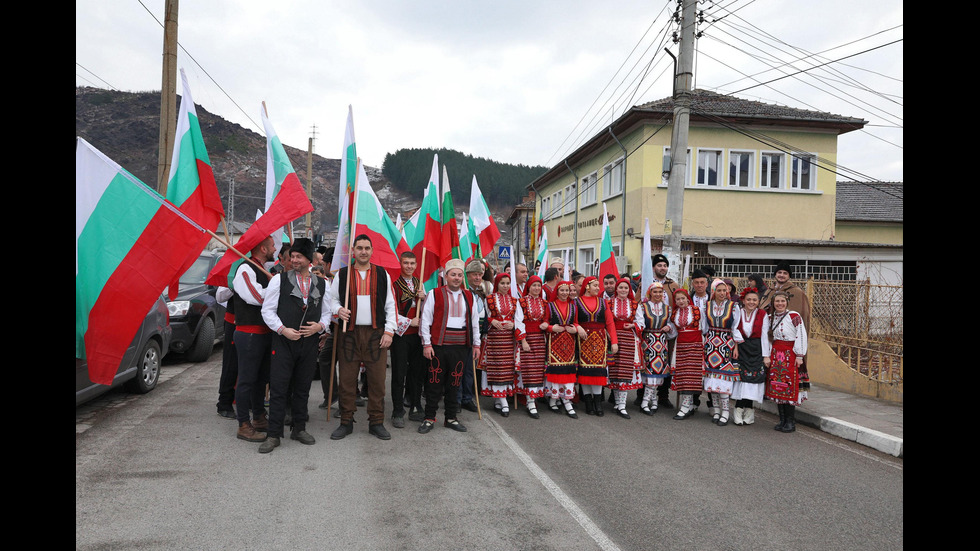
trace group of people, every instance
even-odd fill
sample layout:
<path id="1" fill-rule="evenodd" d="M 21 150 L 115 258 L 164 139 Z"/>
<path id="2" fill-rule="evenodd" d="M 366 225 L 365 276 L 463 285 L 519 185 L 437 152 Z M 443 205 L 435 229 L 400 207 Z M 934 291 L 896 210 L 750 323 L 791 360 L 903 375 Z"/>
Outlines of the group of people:
<path id="1" fill-rule="evenodd" d="M 495 411 L 507 418 L 520 397 L 532 418 L 539 419 L 538 405 L 577 419 L 576 404 L 584 404 L 586 414 L 603 416 L 606 388 L 616 415 L 629 420 L 628 391 L 636 390 L 635 404 L 647 416 L 672 406 L 667 392 L 677 391 L 680 402 L 674 419 L 688 419 L 699 407 L 701 394 L 707 394 L 713 421 L 720 426 L 754 423 L 754 403 L 768 398 L 778 403 L 780 432 L 795 431 L 795 407 L 804 401 L 809 384 L 805 364 L 809 310 L 804 293 L 792 283 L 789 263 L 778 264 L 771 289 L 758 274 L 738 295 L 733 283 L 696 269 L 688 291 L 667 277 L 668 261 L 662 254 L 654 257 L 654 282 L 637 298 L 636 284 L 628 275 L 561 279 L 563 261 L 554 258 L 541 280 L 521 264 L 515 267 L 517 296 L 513 296 L 510 271 L 495 273 L 483 260 L 449 260 L 442 268 L 443 285 L 427 293 L 415 274 L 418 261 L 412 252 L 402 253 L 397 279 L 371 262 L 372 242 L 364 234 L 354 238 L 350 264 L 330 279 L 310 269 L 323 256 L 308 239 L 296 239 L 281 262 L 285 267 L 270 278 L 249 261 L 239 265 L 229 290 L 225 356 L 218 406 L 219 414 L 230 418 L 232 396 L 237 407 L 238 439 L 261 443 L 259 451 L 266 454 L 281 444 L 285 424 L 291 425 L 290 438 L 310 445 L 316 441 L 307 431 L 309 391 L 318 363 L 326 397 L 336 374 L 340 423 L 330 439 L 340 440 L 353 432 L 360 377 L 367 390 L 368 432 L 383 440 L 392 438 L 384 425 L 385 374 L 390 348 L 392 427 L 404 429 L 406 415 L 426 435 L 437 423 L 438 407 L 443 402 L 443 426 L 462 433 L 468 429 L 457 419 L 460 409 L 479 411 L 478 395 L 492 398 Z M 274 245 L 270 237 L 251 251 L 251 259 L 259 265 L 273 261 Z M 262 402 L 266 382 L 269 386 L 269 413 Z"/>

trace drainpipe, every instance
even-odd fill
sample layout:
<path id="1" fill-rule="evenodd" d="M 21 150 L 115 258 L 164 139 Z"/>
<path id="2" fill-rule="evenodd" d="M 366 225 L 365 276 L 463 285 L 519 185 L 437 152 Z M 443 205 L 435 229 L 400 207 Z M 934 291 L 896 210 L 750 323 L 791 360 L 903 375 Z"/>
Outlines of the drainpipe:
<path id="1" fill-rule="evenodd" d="M 626 218 L 626 172 L 627 150 L 613 132 L 612 129 L 612 124 L 608 128 L 608 132 L 613 138 L 622 150 L 624 154 L 623 163 L 623 180 L 622 203 L 622 222 L 621 245 L 620 254 L 625 257 Z"/>
<path id="2" fill-rule="evenodd" d="M 576 187 L 576 199 L 574 220 L 573 227 L 573 250 L 572 265 L 576 266 L 577 270 L 577 234 L 578 226 L 577 226 L 579 210 L 579 206 L 577 200 L 578 186 L 580 182 L 579 178 L 573 169 L 571 168 L 566 159 L 564 163 L 575 179 Z"/>

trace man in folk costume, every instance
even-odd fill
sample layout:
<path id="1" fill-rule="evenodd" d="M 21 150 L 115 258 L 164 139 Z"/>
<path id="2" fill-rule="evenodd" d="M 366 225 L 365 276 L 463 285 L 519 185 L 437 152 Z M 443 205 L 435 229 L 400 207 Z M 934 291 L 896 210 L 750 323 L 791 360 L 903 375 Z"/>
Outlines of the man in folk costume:
<path id="1" fill-rule="evenodd" d="M 395 302 L 387 273 L 370 262 L 373 251 L 371 238 L 362 234 L 355 237 L 351 253 L 352 266 L 341 268 L 330 287 L 327 297 L 329 307 L 339 318 L 338 354 L 340 401 L 340 425 L 331 435 L 331 439 L 340 440 L 353 431 L 357 381 L 362 361 L 365 367 L 368 384 L 368 411 L 369 432 L 382 440 L 389 440 L 391 436 L 383 425 L 387 351 L 391 344 L 397 321 Z"/>
<path id="2" fill-rule="evenodd" d="M 323 305 L 326 288 L 325 280 L 310 272 L 315 253 L 314 243 L 306 238 L 297 238 L 290 248 L 289 259 L 291 269 L 276 275 L 269 281 L 261 311 L 263 320 L 272 332 L 272 358 L 270 376 L 270 408 L 268 438 L 259 448 L 259 453 L 268 453 L 278 446 L 283 435 L 287 401 L 292 413 L 292 424 L 290 438 L 307 445 L 315 444 L 315 438 L 304 429 L 309 418 L 308 411 L 309 394 L 319 353 L 319 336 L 327 330 L 331 314 Z"/>
<path id="3" fill-rule="evenodd" d="M 395 428 L 405 428 L 404 394 L 410 402 L 409 419 L 418 422 L 423 420 L 421 396 L 424 377 L 422 353 L 422 344 L 419 333 L 418 307 L 424 299 L 425 293 L 419 278 L 414 276 L 417 264 L 416 255 L 410 251 L 405 251 L 400 256 L 401 277 L 395 279 L 393 285 L 398 321 L 391 348 L 391 394 L 393 403 L 392 424 Z"/>
<path id="4" fill-rule="evenodd" d="M 235 319 L 236 323 L 234 340 L 238 361 L 238 377 L 235 391 L 238 426 L 237 438 L 252 442 L 264 442 L 269 424 L 264 406 L 265 386 L 269 379 L 272 333 L 263 320 L 261 310 L 269 280 L 267 275 L 247 261 L 240 263 L 232 282 Z M 261 265 L 272 263 L 276 252 L 274 239 L 270 236 L 254 247 L 251 252 L 251 259 Z M 250 421 L 250 412 L 253 417 Z"/>
<path id="5" fill-rule="evenodd" d="M 481 342 L 478 317 L 474 307 L 473 293 L 463 288 L 464 266 L 462 259 L 451 259 L 444 266 L 445 285 L 434 290 L 424 304 L 419 331 L 423 345 L 423 355 L 431 362 L 425 382 L 425 418 L 417 432 L 424 434 L 430 432 L 436 421 L 436 415 L 440 398 L 444 400 L 445 419 L 444 426 L 459 432 L 466 432 L 466 427 L 456 419 L 459 410 L 458 395 L 464 372 L 471 361 L 479 358 Z"/>
<path id="6" fill-rule="evenodd" d="M 527 265 L 519 262 L 515 267 L 515 275 L 518 293 L 523 296 L 526 284 L 529 278 L 529 273 Z"/>
<path id="7" fill-rule="evenodd" d="M 760 301 L 760 308 L 771 315 L 774 309 L 772 301 L 775 293 L 779 291 L 786 293 L 788 300 L 787 309 L 798 313 L 803 321 L 804 327 L 811 331 L 811 308 L 805 291 L 792 281 L 792 269 L 788 261 L 782 261 L 776 265 L 773 276 L 775 281 L 766 297 Z M 803 362 L 799 369 L 800 389 L 805 390 L 810 387 L 807 366 L 807 359 L 804 354 Z"/>
<path id="8" fill-rule="evenodd" d="M 548 268 L 545 272 L 542 290 L 545 299 L 549 302 L 555 300 L 558 286 L 561 279 L 561 272 L 556 268 Z"/>
<path id="9" fill-rule="evenodd" d="M 486 298 L 492 291 L 492 283 L 483 279 L 485 268 L 481 260 L 475 259 L 466 264 L 465 274 L 467 286 L 472 293 L 474 298 L 473 305 L 479 320 L 479 331 L 482 343 L 488 329 L 486 305 Z M 473 412 L 478 412 L 473 363 L 477 361 L 467 356 L 468 360 L 467 364 L 464 368 L 463 378 L 458 393 L 461 408 Z"/>

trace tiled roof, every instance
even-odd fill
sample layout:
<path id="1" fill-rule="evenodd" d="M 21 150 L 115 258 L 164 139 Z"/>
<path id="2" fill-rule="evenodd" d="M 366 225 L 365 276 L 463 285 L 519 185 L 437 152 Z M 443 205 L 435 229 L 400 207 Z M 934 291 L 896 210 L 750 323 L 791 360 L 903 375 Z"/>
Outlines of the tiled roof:
<path id="1" fill-rule="evenodd" d="M 705 115 L 724 117 L 743 117 L 777 119 L 794 119 L 802 121 L 844 123 L 851 123 L 863 126 L 867 121 L 857 118 L 816 111 L 800 109 L 754 101 L 700 89 L 692 90 L 691 103 L 692 116 Z M 673 113 L 674 104 L 672 96 L 637 106 L 637 109 L 656 112 Z"/>
<path id="2" fill-rule="evenodd" d="M 836 220 L 891 222 L 903 222 L 903 182 L 877 182 L 869 183 L 848 181 L 836 183 Z"/>

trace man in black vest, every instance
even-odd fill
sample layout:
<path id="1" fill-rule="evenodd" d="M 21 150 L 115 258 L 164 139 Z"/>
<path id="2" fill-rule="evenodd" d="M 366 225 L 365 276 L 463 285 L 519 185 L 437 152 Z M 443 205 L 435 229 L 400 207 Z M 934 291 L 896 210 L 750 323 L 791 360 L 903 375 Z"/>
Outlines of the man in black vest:
<path id="1" fill-rule="evenodd" d="M 340 268 L 328 291 L 328 307 L 339 316 L 338 352 L 340 403 L 340 425 L 331 435 L 331 439 L 340 440 L 352 432 L 356 405 L 357 380 L 361 362 L 365 367 L 369 392 L 367 409 L 370 433 L 383 440 L 389 440 L 391 436 L 383 425 L 387 354 L 396 327 L 397 315 L 393 293 L 386 271 L 370 263 L 373 251 L 371 239 L 366 235 L 362 234 L 355 237 L 351 253 L 352 266 Z"/>
<path id="2" fill-rule="evenodd" d="M 270 375 L 270 408 L 268 438 L 259 448 L 259 453 L 268 453 L 278 446 L 283 435 L 287 400 L 292 410 L 292 425 L 290 438 L 308 445 L 314 444 L 316 439 L 304 429 L 309 418 L 308 411 L 309 392 L 319 350 L 319 335 L 325 331 L 330 318 L 330 311 L 322 306 L 326 288 L 324 280 L 311 273 L 310 268 L 315 252 L 313 242 L 306 238 L 297 238 L 290 249 L 289 258 L 291 269 L 274 276 L 267 287 L 261 312 L 264 322 L 274 334 L 272 338 L 272 361 Z"/>

